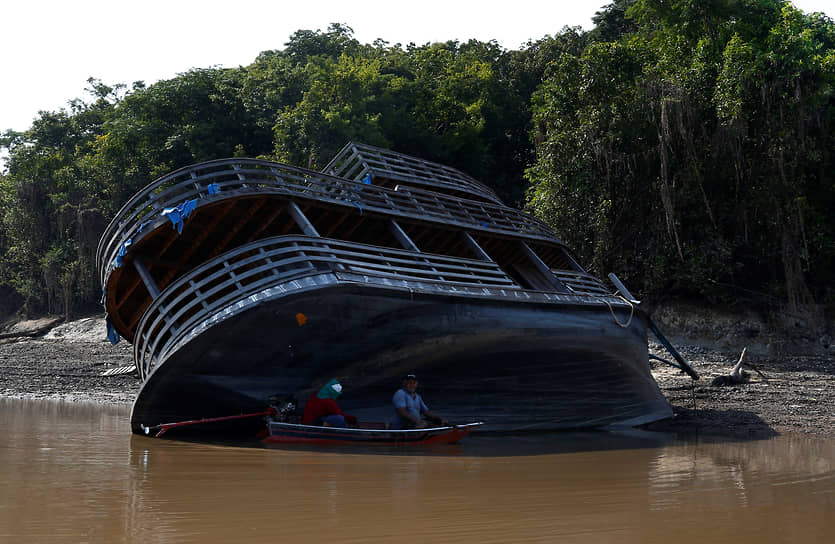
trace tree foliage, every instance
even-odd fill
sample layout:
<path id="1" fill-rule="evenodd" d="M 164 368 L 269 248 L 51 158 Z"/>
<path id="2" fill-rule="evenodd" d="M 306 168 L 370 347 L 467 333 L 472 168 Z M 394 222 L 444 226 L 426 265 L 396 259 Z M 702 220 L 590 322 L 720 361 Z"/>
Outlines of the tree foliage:
<path id="1" fill-rule="evenodd" d="M 699 0 L 636 0 L 615 2 L 607 14 L 597 14 L 604 31 L 592 32 L 596 40 L 578 54 L 562 55 L 534 96 L 538 161 L 528 170 L 531 204 L 539 214 L 557 227 L 598 270 L 620 270 L 639 291 L 746 301 L 756 291 L 771 301 L 783 300 L 790 313 L 817 323 L 820 303 L 833 301 L 827 276 L 831 276 L 835 246 L 835 227 L 826 216 L 834 201 L 832 122 L 835 118 L 835 25 L 821 14 L 804 15 L 786 1 L 728 0 L 707 3 Z"/>

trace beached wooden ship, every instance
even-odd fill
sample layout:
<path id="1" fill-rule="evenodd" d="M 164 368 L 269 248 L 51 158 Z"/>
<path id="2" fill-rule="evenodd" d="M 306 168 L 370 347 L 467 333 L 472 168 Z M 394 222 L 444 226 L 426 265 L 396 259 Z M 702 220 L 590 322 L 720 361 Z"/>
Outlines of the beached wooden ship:
<path id="1" fill-rule="evenodd" d="M 162 422 L 261 411 L 272 394 L 302 399 L 334 376 L 344 384 L 343 408 L 367 420 L 385 419 L 391 412 L 391 397 L 405 372 L 419 372 L 424 396 L 434 411 L 462 421 L 485 421 L 489 429 L 545 429 L 635 425 L 671 416 L 671 409 L 651 376 L 647 348 L 648 318 L 579 265 L 565 245 L 543 222 L 503 204 L 488 187 L 454 168 L 366 145 L 351 142 L 320 172 L 264 160 L 224 159 L 182 168 L 149 184 L 124 205 L 103 236 L 97 251 L 110 334 L 132 341 L 142 386 L 132 410 L 133 431 Z"/>

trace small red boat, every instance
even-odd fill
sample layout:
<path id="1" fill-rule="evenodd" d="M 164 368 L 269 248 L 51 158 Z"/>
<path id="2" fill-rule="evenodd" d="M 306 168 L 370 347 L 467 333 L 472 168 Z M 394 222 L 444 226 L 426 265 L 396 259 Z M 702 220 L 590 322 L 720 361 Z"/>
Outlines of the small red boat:
<path id="1" fill-rule="evenodd" d="M 482 425 L 482 422 L 417 429 L 388 429 L 384 424 L 364 423 L 358 428 L 351 427 L 343 428 L 305 425 L 271 420 L 268 424 L 268 435 L 262 440 L 268 444 L 287 444 L 291 443 L 314 444 L 358 444 L 381 445 L 454 444 L 465 437 L 475 428 Z"/>

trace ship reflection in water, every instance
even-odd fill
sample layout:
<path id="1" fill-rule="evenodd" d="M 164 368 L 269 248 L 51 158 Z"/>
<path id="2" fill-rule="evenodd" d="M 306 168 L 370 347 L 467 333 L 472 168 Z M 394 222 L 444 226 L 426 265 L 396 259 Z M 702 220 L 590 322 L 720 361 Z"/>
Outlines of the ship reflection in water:
<path id="1" fill-rule="evenodd" d="M 750 442 L 677 441 L 655 433 L 572 433 L 510 437 L 472 437 L 464 444 L 432 450 L 338 451 L 226 446 L 144 438 L 125 432 L 130 408 L 0 399 L 3 440 L 0 446 L 0 539 L 5 542 L 315 542 L 663 542 L 823 542 L 835 532 L 835 440 L 785 436 Z"/>

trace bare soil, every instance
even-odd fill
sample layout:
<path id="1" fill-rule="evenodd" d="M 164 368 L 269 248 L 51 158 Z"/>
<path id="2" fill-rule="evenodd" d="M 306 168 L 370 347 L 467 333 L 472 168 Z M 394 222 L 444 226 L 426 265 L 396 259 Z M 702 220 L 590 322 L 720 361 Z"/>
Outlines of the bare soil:
<path id="1" fill-rule="evenodd" d="M 98 316 L 62 324 L 51 318 L 16 323 L 5 328 L 6 338 L 0 337 L 0 396 L 19 398 L 44 399 L 114 403 L 131 403 L 139 389 L 140 383 L 135 372 L 127 375 L 103 376 L 105 371 L 133 364 L 132 346 L 123 341 L 113 347 L 107 340 L 104 320 Z M 47 332 L 42 330 L 45 321 L 53 324 Z M 41 331 L 38 336 L 30 337 L 31 331 Z"/>
<path id="2" fill-rule="evenodd" d="M 713 385 L 717 377 L 729 375 L 739 357 L 740 352 L 731 352 L 695 346 L 680 346 L 679 350 L 701 375 L 697 382 L 674 367 L 656 363 L 653 373 L 663 393 L 673 406 L 675 418 L 646 426 L 652 430 L 709 436 L 724 436 L 755 439 L 787 433 L 799 433 L 835 437 L 835 364 L 831 357 L 795 355 L 770 356 L 746 353 L 744 360 L 750 360 L 763 375 L 750 368 L 745 368 L 750 381 L 732 385 Z M 666 359 L 671 359 L 659 345 L 652 345 L 654 352 Z"/>
<path id="3" fill-rule="evenodd" d="M 651 430 L 704 437 L 755 439 L 786 433 L 801 433 L 835 438 L 835 358 L 828 341 L 809 334 L 800 338 L 775 337 L 763 322 L 749 316 L 709 316 L 698 314 L 691 309 L 656 315 L 656 320 L 676 347 L 700 374 L 702 379 L 696 381 L 672 366 L 655 362 L 653 373 L 662 391 L 674 408 L 675 418 L 646 426 Z M 112 347 L 106 339 L 104 320 L 99 316 L 63 324 L 43 321 L 19 322 L 0 328 L 0 396 L 114 403 L 131 403 L 141 385 L 135 373 L 104 376 L 106 370 L 132 365 L 132 347 L 125 342 Z M 734 385 L 712 385 L 713 379 L 730 373 L 743 348 L 747 348 L 744 360 L 754 365 L 760 373 L 748 367 L 749 381 Z M 659 344 L 650 343 L 651 352 L 667 360 L 673 360 Z M 681 318 L 689 310 L 689 318 Z"/>

